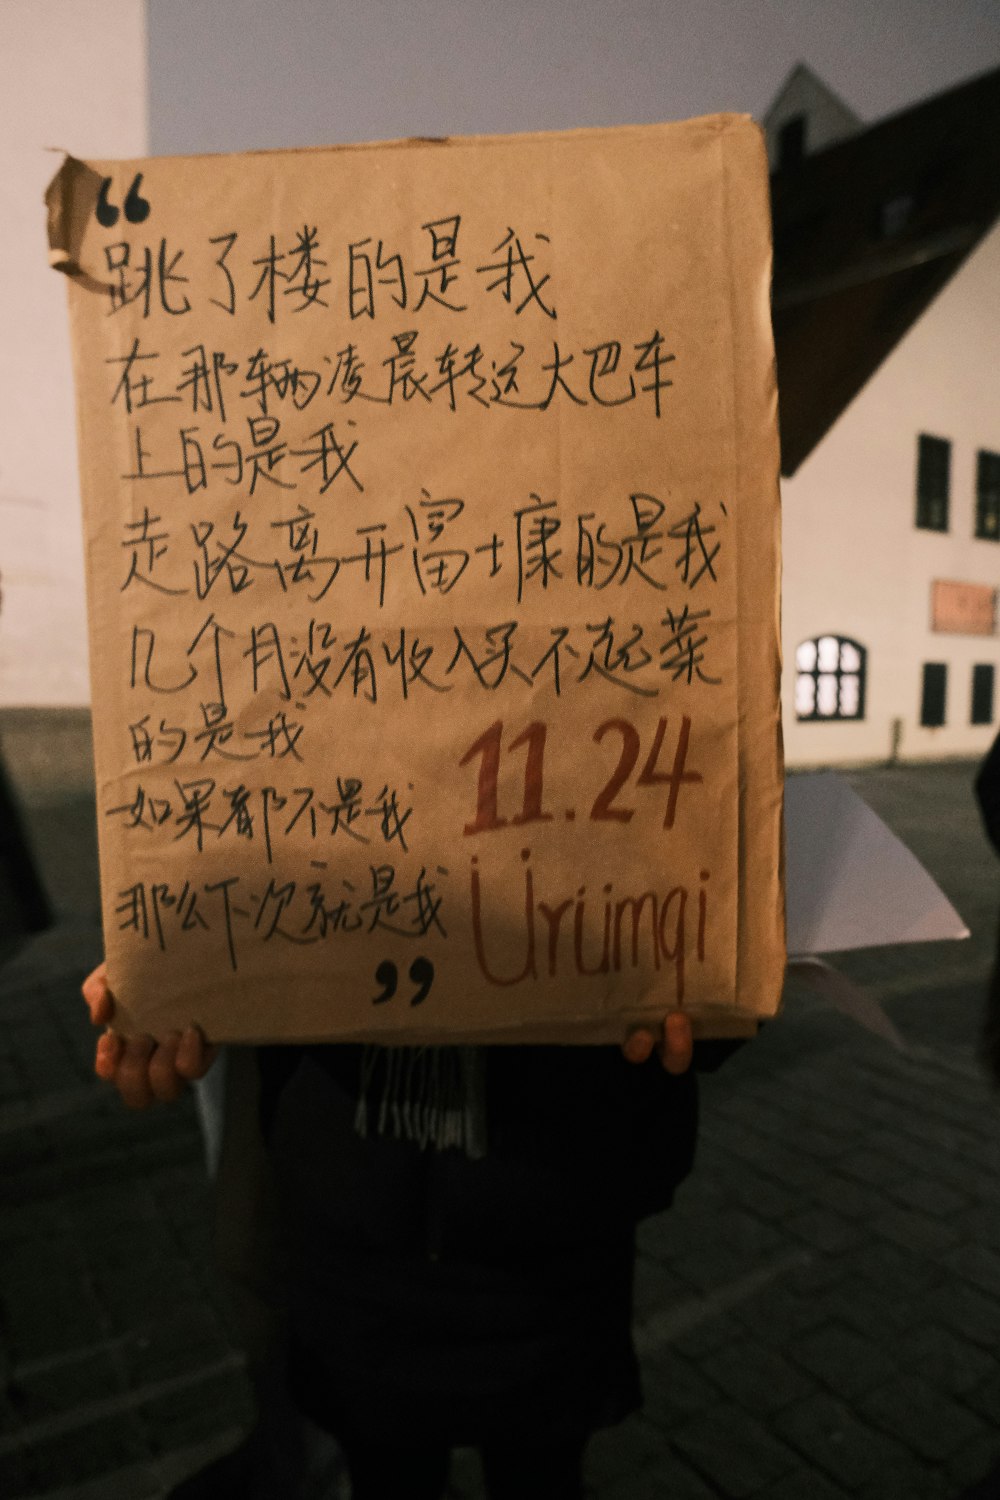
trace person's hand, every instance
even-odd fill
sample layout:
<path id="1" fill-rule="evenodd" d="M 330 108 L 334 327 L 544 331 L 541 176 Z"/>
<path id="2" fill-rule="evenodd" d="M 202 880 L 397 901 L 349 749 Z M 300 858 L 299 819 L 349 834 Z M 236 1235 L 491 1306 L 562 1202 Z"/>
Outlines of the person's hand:
<path id="1" fill-rule="evenodd" d="M 653 1029 L 643 1027 L 632 1031 L 621 1047 L 627 1061 L 644 1064 L 656 1050 L 665 1070 L 674 1075 L 682 1074 L 690 1068 L 693 1055 L 693 1035 L 689 1017 L 684 1011 L 676 1010 L 667 1013 L 659 1036 Z"/>
<path id="2" fill-rule="evenodd" d="M 183 1032 L 177 1031 L 160 1041 L 149 1035 L 126 1039 L 112 1030 L 115 1009 L 114 998 L 107 982 L 106 964 L 102 964 L 84 980 L 82 990 L 93 1025 L 106 1028 L 96 1045 L 95 1074 L 101 1079 L 114 1085 L 126 1106 L 133 1109 L 146 1108 L 156 1100 L 168 1102 L 180 1097 L 189 1082 L 204 1076 L 216 1058 L 218 1048 L 208 1046 L 200 1030 L 192 1025 Z"/>

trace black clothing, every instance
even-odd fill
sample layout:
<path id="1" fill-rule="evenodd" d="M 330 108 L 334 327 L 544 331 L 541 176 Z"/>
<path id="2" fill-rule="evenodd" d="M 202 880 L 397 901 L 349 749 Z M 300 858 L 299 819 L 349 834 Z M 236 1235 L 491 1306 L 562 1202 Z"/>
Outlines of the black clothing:
<path id="1" fill-rule="evenodd" d="M 638 1372 L 630 1337 L 634 1226 L 640 1217 L 666 1207 L 692 1165 L 697 1115 L 695 1075 L 668 1076 L 657 1059 L 636 1067 L 612 1047 L 495 1047 L 487 1053 L 487 1155 L 475 1161 L 454 1150 L 424 1152 L 406 1140 L 358 1137 L 354 1129 L 362 1049 L 348 1046 L 261 1049 L 263 1124 L 281 1197 L 291 1315 L 291 1379 L 296 1399 L 307 1413 L 349 1447 L 383 1441 L 470 1446 L 501 1444 L 581 1446 L 592 1429 L 619 1420 L 640 1403 Z"/>
<path id="2" fill-rule="evenodd" d="M 998 735 L 978 771 L 975 782 L 975 790 L 985 830 L 996 851 L 1000 855 L 1000 735 Z"/>
<path id="3" fill-rule="evenodd" d="M 974 786 L 985 831 L 996 851 L 1000 855 L 1000 735 L 998 735 L 978 771 Z M 998 928 L 996 956 L 990 978 L 981 1041 L 981 1054 L 995 1084 L 1000 1085 L 1000 928 Z"/>

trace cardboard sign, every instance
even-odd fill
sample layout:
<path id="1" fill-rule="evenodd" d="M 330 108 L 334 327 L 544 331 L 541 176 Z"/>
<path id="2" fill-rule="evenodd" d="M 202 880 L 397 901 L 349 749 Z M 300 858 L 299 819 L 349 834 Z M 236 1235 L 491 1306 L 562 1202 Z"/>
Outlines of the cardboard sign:
<path id="1" fill-rule="evenodd" d="M 674 126 L 203 158 L 65 164 L 48 191 L 51 261 L 69 276 L 85 521 L 104 919 L 109 970 L 124 1027 L 160 1032 L 194 1018 L 212 1039 L 339 1038 L 428 1041 L 620 1040 L 628 1025 L 683 1005 L 703 1035 L 745 1031 L 776 1008 L 784 960 L 778 688 L 776 397 L 769 315 L 770 230 L 764 145 L 749 120 L 725 115 Z"/>

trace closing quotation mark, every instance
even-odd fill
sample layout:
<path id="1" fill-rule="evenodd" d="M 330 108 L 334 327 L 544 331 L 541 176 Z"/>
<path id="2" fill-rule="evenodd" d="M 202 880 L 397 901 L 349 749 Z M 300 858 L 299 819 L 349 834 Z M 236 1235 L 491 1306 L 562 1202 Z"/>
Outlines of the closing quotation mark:
<path id="1" fill-rule="evenodd" d="M 124 203 L 125 218 L 130 223 L 136 224 L 144 221 L 150 213 L 150 202 L 139 193 L 143 175 L 139 172 L 134 179 L 130 187 Z M 102 182 L 98 195 L 96 211 L 97 220 L 104 228 L 111 228 L 116 224 L 120 216 L 120 209 L 110 202 L 108 196 L 113 181 L 111 177 L 106 177 Z"/>
<path id="2" fill-rule="evenodd" d="M 417 987 L 410 1000 L 411 1008 L 420 1005 L 428 994 L 434 979 L 434 965 L 429 959 L 418 957 L 412 963 L 408 972 L 409 979 Z M 391 1000 L 396 994 L 399 976 L 396 964 L 387 960 L 379 964 L 375 972 L 375 980 L 382 987 L 381 992 L 374 997 L 372 1003 L 377 1004 Z"/>

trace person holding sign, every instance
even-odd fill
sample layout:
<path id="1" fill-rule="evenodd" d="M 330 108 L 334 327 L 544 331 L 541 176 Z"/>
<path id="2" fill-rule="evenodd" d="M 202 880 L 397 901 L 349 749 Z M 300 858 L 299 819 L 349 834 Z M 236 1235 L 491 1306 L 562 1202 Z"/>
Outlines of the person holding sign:
<path id="1" fill-rule="evenodd" d="M 369 1092 L 377 1093 L 390 1065 L 387 1048 L 375 1059 L 354 1047 L 236 1049 L 255 1070 L 266 1158 L 281 1214 L 268 1224 L 258 1203 L 246 1232 L 259 1238 L 285 1228 L 283 1288 L 289 1331 L 288 1376 L 295 1403 L 338 1440 L 350 1470 L 354 1500 L 435 1500 L 444 1493 L 452 1447 L 480 1447 L 490 1500 L 573 1500 L 582 1494 L 581 1462 L 591 1431 L 625 1416 L 641 1400 L 630 1332 L 634 1229 L 639 1216 L 666 1207 L 692 1161 L 697 1114 L 690 1022 L 682 1012 L 672 1012 L 658 1039 L 647 1027 L 634 1030 L 620 1048 L 485 1048 L 486 1155 L 474 1159 L 460 1148 L 423 1150 L 412 1140 L 374 1133 L 363 1139 L 354 1128 L 356 1097 L 367 1064 Z M 103 965 L 83 985 L 93 1023 L 107 1028 L 97 1043 L 95 1070 L 133 1109 L 175 1099 L 213 1065 L 215 1054 L 195 1027 L 165 1039 L 119 1037 L 113 1032 L 114 1002 Z M 257 1368 L 258 1387 L 268 1387 L 275 1371 Z"/>
<path id="2" fill-rule="evenodd" d="M 245 1181 L 242 1248 L 281 1232 L 281 1294 L 295 1401 L 343 1443 L 358 1500 L 440 1496 L 453 1444 L 481 1448 L 491 1497 L 577 1497 L 586 1436 L 639 1404 L 637 1369 L 629 1334 L 635 1223 L 668 1204 L 692 1164 L 697 1120 L 691 1041 L 746 1037 L 778 1007 L 784 961 L 779 683 L 776 384 L 769 315 L 770 223 L 765 142 L 748 118 L 723 114 L 678 125 L 142 162 L 65 162 L 48 191 L 50 262 L 67 276 L 76 368 L 87 564 L 105 947 L 115 995 L 100 971 L 86 985 L 94 1020 L 117 1028 L 99 1042 L 97 1068 L 136 1107 L 174 1097 L 226 1041 L 226 1096 L 241 1095 L 242 1147 L 224 1138 L 219 1180 Z"/>

